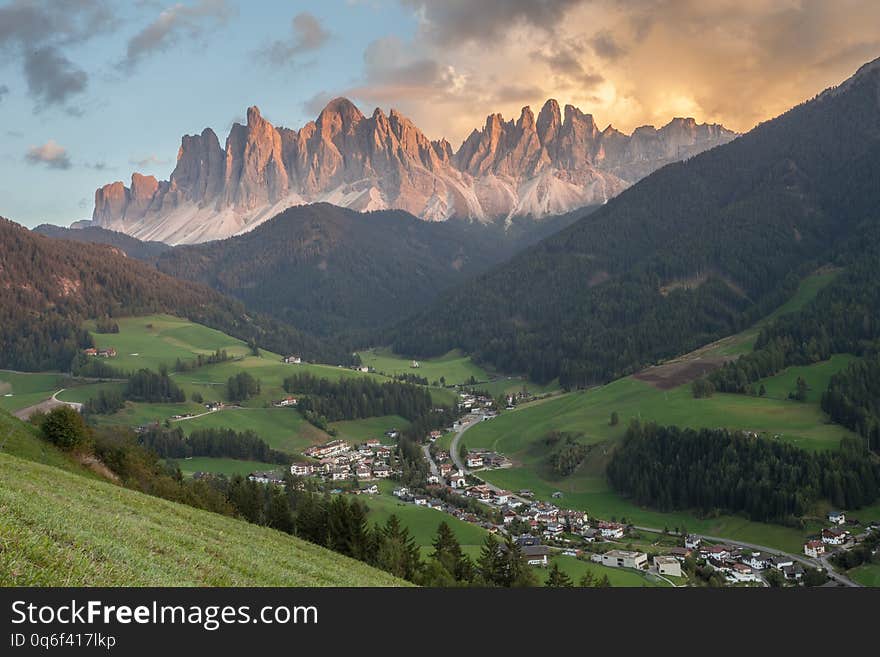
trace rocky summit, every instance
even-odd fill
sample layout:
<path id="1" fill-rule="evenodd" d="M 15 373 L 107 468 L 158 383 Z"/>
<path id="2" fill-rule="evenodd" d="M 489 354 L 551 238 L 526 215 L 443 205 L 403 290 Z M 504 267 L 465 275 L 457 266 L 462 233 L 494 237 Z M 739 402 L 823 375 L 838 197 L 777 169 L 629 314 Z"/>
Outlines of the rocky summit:
<path id="1" fill-rule="evenodd" d="M 429 140 L 413 122 L 392 108 L 388 115 L 378 108 L 368 117 L 346 98 L 332 100 L 315 120 L 296 130 L 271 125 L 255 106 L 248 109 L 246 125 L 234 124 L 222 149 L 213 129 L 182 137 L 175 168 L 167 182 L 134 172 L 129 188 L 117 181 L 97 189 L 92 224 L 144 239 L 176 244 L 201 242 L 244 233 L 291 206 L 324 201 L 360 211 L 400 208 L 430 222 L 456 217 L 488 222 L 519 216 L 545 217 L 604 202 L 661 166 L 731 141 L 737 134 L 717 124 L 698 124 L 693 118 L 676 118 L 659 129 L 644 125 L 628 135 L 609 126 L 600 131 L 592 116 L 568 104 L 561 110 L 556 100 L 547 100 L 536 117 L 528 106 L 514 122 L 494 113 L 454 151 L 447 140 Z"/>

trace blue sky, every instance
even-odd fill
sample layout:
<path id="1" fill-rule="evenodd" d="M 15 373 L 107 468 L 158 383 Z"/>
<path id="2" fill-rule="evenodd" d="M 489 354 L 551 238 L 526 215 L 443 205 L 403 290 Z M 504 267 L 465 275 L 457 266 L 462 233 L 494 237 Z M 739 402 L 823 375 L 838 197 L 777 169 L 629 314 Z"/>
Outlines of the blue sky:
<path id="1" fill-rule="evenodd" d="M 118 179 L 127 182 L 135 170 L 166 180 L 173 168 L 181 137 L 212 126 L 223 142 L 233 121 L 240 120 L 254 103 L 273 124 L 296 128 L 315 117 L 327 99 L 347 95 L 367 114 L 375 107 L 400 109 L 431 138 L 447 137 L 455 147 L 493 111 L 515 119 L 525 104 L 536 110 L 550 97 L 592 113 L 601 127 L 610 123 L 626 132 L 645 124 L 661 125 L 680 115 L 744 131 L 850 76 L 859 65 L 880 56 L 880 3 L 875 0 L 643 0 L 326 0 L 321 2 L 241 0 L 0 0 L 0 215 L 30 226 L 45 222 L 64 224 L 91 216 L 95 188 Z"/>
<path id="2" fill-rule="evenodd" d="M 230 10 L 224 19 L 202 19 L 195 35 L 185 28 L 168 46 L 142 57 L 130 72 L 119 67 L 127 52 L 127 43 L 156 18 L 161 10 L 153 3 L 132 3 L 114 14 L 115 24 L 92 38 L 63 48 L 63 55 L 88 74 L 86 89 L 61 103 L 48 104 L 32 97 L 19 56 L 0 57 L 0 84 L 9 89 L 0 100 L 0 215 L 31 226 L 44 222 L 65 224 L 91 215 L 94 189 L 111 180 L 128 180 L 133 169 L 168 179 L 182 136 L 212 126 L 223 141 L 232 121 L 242 121 L 248 106 L 255 103 L 272 123 L 297 127 L 314 117 L 304 104 L 325 89 L 345 89 L 356 83 L 362 68 L 362 53 L 371 41 L 387 33 L 411 34 L 418 26 L 414 14 L 380 4 L 354 3 L 337 0 L 318 3 L 294 2 L 225 3 Z M 278 39 L 292 42 L 292 17 L 306 10 L 328 28 L 329 36 L 320 49 L 305 52 L 280 65 L 259 51 Z M 70 165 L 53 166 L 26 158 L 27 151 L 51 141 L 65 150 Z"/>

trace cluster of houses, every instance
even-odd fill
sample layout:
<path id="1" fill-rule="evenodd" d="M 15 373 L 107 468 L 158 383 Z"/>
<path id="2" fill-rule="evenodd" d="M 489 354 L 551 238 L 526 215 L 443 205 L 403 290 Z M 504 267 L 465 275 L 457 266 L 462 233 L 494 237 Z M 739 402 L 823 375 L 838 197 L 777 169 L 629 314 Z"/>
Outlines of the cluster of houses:
<path id="1" fill-rule="evenodd" d="M 489 419 L 496 416 L 495 402 L 489 395 L 476 394 L 468 392 L 459 392 L 459 408 L 472 416 L 463 421 L 469 421 L 475 419 Z"/>
<path id="2" fill-rule="evenodd" d="M 846 522 L 846 517 L 845 513 L 837 511 L 832 511 L 828 513 L 827 519 L 832 526 L 823 529 L 817 538 L 808 541 L 803 545 L 804 555 L 814 558 L 820 558 L 826 554 L 830 548 L 844 546 L 853 538 L 850 532 L 842 527 Z"/>
<path id="3" fill-rule="evenodd" d="M 311 476 L 320 477 L 327 481 L 333 481 L 386 479 L 394 473 L 391 464 L 393 449 L 377 439 L 371 439 L 356 447 L 341 439 L 336 439 L 321 445 L 311 446 L 302 453 L 313 460 L 309 462 L 295 462 L 290 467 L 291 474 L 302 477 Z"/>
<path id="4" fill-rule="evenodd" d="M 111 347 L 105 348 L 89 348 L 83 349 L 83 353 L 87 356 L 92 357 L 111 358 L 115 358 L 117 356 L 117 352 L 115 348 Z"/>
<path id="5" fill-rule="evenodd" d="M 744 582 L 762 582 L 759 572 L 765 570 L 772 569 L 781 572 L 787 581 L 800 581 L 804 575 L 804 568 L 791 557 L 784 555 L 768 554 L 756 551 L 750 551 L 721 544 L 703 545 L 699 537 L 690 535 L 686 538 L 684 551 L 688 554 L 681 553 L 685 557 L 693 551 L 723 574 L 733 583 Z"/>

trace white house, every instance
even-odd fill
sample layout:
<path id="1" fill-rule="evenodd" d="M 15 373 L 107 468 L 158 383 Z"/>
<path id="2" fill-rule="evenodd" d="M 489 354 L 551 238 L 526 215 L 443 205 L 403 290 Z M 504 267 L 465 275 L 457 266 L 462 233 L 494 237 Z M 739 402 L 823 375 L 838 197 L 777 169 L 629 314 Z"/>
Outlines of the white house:
<path id="1" fill-rule="evenodd" d="M 845 524 L 846 520 L 845 512 L 835 511 L 830 511 L 828 514 L 828 521 L 832 523 L 832 524 L 841 525 Z"/>
<path id="2" fill-rule="evenodd" d="M 823 529 L 821 539 L 823 543 L 830 545 L 843 545 L 848 539 L 850 533 L 845 530 L 840 529 L 836 528 Z"/>
<path id="3" fill-rule="evenodd" d="M 701 541 L 700 537 L 692 534 L 686 535 L 685 543 L 685 547 L 689 549 L 695 549 L 699 548 Z"/>
<path id="4" fill-rule="evenodd" d="M 466 462 L 467 467 L 472 468 L 478 468 L 483 466 L 483 457 L 479 455 L 468 455 Z"/>
<path id="5" fill-rule="evenodd" d="M 605 522 L 599 522 L 598 528 L 603 538 L 608 538 L 619 539 L 624 537 L 624 526 L 617 523 Z"/>
<path id="6" fill-rule="evenodd" d="M 612 550 L 602 555 L 602 564 L 609 567 L 626 568 L 631 568 L 640 570 L 644 570 L 648 568 L 647 554 L 639 552 L 620 550 Z"/>
<path id="7" fill-rule="evenodd" d="M 301 364 L 303 359 L 298 355 L 291 355 L 284 358 L 282 362 L 289 364 Z"/>
<path id="8" fill-rule="evenodd" d="M 743 563 L 757 570 L 762 570 L 768 568 L 770 565 L 770 559 L 765 555 L 759 552 L 755 552 L 743 558 Z"/>
<path id="9" fill-rule="evenodd" d="M 804 546 L 804 553 L 808 556 L 814 558 L 818 558 L 826 553 L 825 544 L 820 540 L 810 540 Z"/>
<path id="10" fill-rule="evenodd" d="M 678 577 L 682 577 L 681 564 L 674 556 L 655 556 L 653 560 L 655 566 L 659 574 L 669 576 Z"/>

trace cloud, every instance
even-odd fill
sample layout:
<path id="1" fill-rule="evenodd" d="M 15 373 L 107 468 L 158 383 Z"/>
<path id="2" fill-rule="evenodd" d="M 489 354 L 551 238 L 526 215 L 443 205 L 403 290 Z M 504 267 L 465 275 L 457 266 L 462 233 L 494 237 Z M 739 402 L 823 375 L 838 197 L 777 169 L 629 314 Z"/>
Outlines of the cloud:
<path id="1" fill-rule="evenodd" d="M 125 56 L 118 66 L 121 70 L 132 71 L 146 57 L 157 52 L 165 51 L 177 42 L 184 35 L 193 40 L 204 34 L 209 24 L 224 24 L 233 12 L 225 0 L 200 0 L 192 5 L 177 4 L 161 12 L 157 18 L 129 39 Z"/>
<path id="2" fill-rule="evenodd" d="M 9 89 L 7 85 L 3 84 L 4 85 L 0 85 L 0 102 L 2 102 L 3 98 L 9 93 Z"/>
<path id="3" fill-rule="evenodd" d="M 24 72 L 30 94 L 40 102 L 47 105 L 58 104 L 63 104 L 72 96 L 80 93 L 85 90 L 88 80 L 87 74 L 64 56 L 53 46 L 45 46 L 36 50 L 26 51 L 24 59 Z"/>
<path id="4" fill-rule="evenodd" d="M 25 159 L 28 163 L 33 165 L 44 164 L 48 167 L 54 169 L 61 169 L 65 170 L 71 168 L 71 163 L 66 149 L 51 139 L 41 146 L 32 146 L 25 155 Z"/>
<path id="5" fill-rule="evenodd" d="M 608 30 L 602 30 L 593 35 L 590 39 L 589 42 L 597 56 L 606 60 L 615 61 L 627 53 L 626 48 L 620 45 L 613 33 Z"/>
<path id="6" fill-rule="evenodd" d="M 281 65 L 289 63 L 299 55 L 318 50 L 330 39 L 331 35 L 321 24 L 315 16 L 307 12 L 298 13 L 292 20 L 291 27 L 292 34 L 290 39 L 273 41 L 262 53 L 274 64 Z"/>
<path id="7" fill-rule="evenodd" d="M 86 42 L 116 25 L 116 20 L 108 4 L 102 0 L 14 0 L 0 8 L 0 54 L 21 62 L 29 94 L 36 102 L 37 111 L 53 105 L 64 105 L 71 97 L 83 92 L 87 88 L 88 74 L 63 52 L 70 46 Z"/>
<path id="8" fill-rule="evenodd" d="M 333 94 L 325 91 L 321 91 L 316 94 L 302 103 L 301 107 L 307 116 L 317 116 L 331 100 L 332 100 L 339 94 Z"/>
<path id="9" fill-rule="evenodd" d="M 156 154 L 151 154 L 142 158 L 133 157 L 129 159 L 129 164 L 142 168 L 153 166 L 168 165 L 172 160 L 160 158 Z"/>
<path id="10" fill-rule="evenodd" d="M 439 44 L 448 46 L 472 41 L 485 42 L 505 34 L 511 27 L 526 26 L 547 31 L 553 30 L 571 7 L 583 4 L 583 0 L 447 0 L 439 3 L 428 0 L 401 0 L 403 5 L 414 10 L 420 18 L 422 34 Z"/>
<path id="11" fill-rule="evenodd" d="M 598 122 L 629 131 L 643 124 L 663 125 L 675 116 L 689 116 L 744 131 L 851 75 L 860 64 L 880 56 L 880 3 L 861 0 L 714 0 L 448 0 L 398 0 L 419 21 L 415 37 L 404 41 L 391 37 L 374 41 L 365 49 L 362 73 L 356 82 L 329 95 L 351 95 L 364 103 L 393 104 L 432 136 L 462 139 L 492 111 L 514 118 L 524 103 L 539 104 L 551 96 L 593 114 Z"/>

